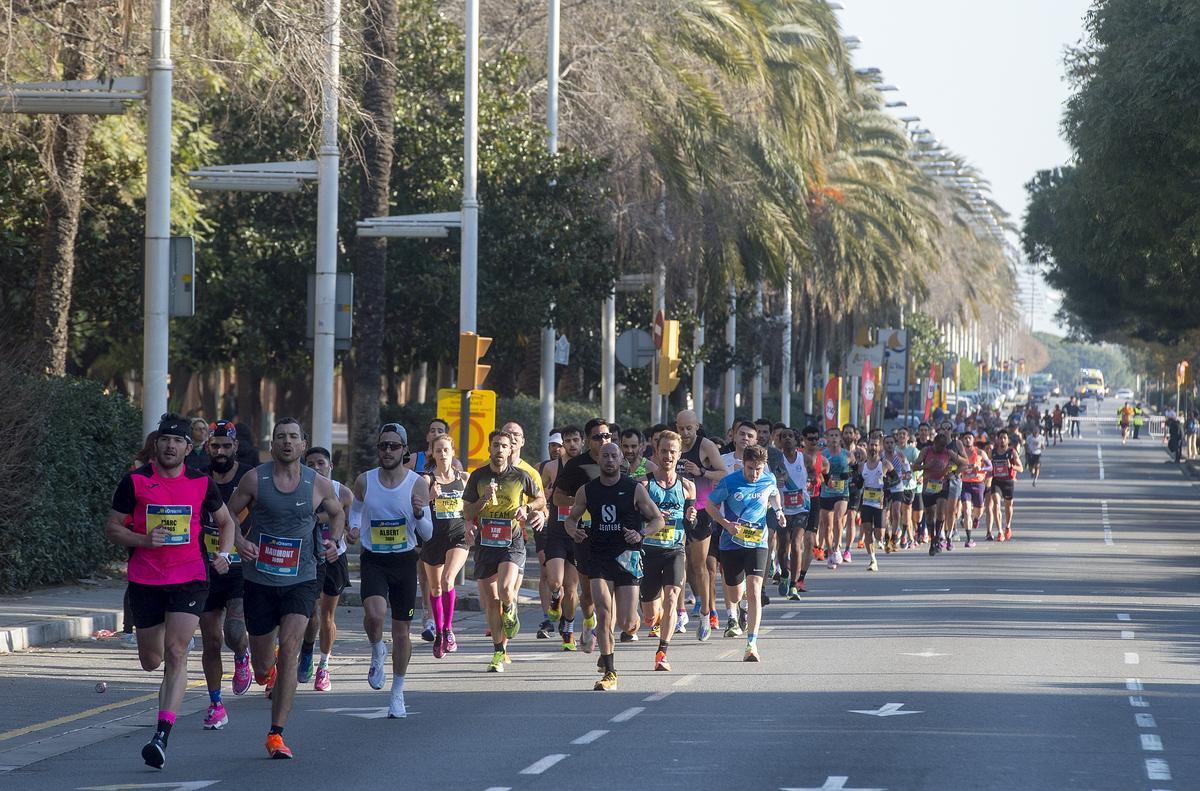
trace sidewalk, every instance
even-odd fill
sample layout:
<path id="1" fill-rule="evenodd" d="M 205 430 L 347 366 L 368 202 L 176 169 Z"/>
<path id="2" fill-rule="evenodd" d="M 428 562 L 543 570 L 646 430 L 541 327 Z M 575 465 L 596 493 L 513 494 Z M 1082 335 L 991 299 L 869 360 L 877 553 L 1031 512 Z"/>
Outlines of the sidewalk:
<path id="1" fill-rule="evenodd" d="M 66 640 L 90 638 L 100 630 L 121 631 L 124 625 L 123 600 L 125 585 L 123 579 L 104 579 L 84 584 L 49 587 L 10 596 L 0 596 L 0 655 Z M 470 580 L 464 585 L 458 586 L 457 610 L 480 611 L 477 586 Z M 359 574 L 353 569 L 351 576 L 351 587 L 343 592 L 339 607 L 361 607 Z M 518 597 L 518 605 L 537 604 L 536 578 L 528 578 Z"/>

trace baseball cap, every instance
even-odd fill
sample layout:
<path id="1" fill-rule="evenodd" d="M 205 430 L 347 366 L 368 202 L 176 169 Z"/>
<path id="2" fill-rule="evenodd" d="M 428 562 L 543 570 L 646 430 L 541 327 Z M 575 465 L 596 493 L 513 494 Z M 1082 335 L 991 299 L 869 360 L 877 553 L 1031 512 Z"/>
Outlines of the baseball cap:
<path id="1" fill-rule="evenodd" d="M 548 440 L 548 444 L 556 444 L 563 445 L 563 439 L 561 433 L 556 432 L 549 435 Z"/>
<path id="2" fill-rule="evenodd" d="M 379 431 L 379 435 L 389 432 L 393 432 L 399 434 L 402 443 L 406 446 L 408 445 L 408 438 L 406 430 L 401 424 L 393 422 L 382 425 Z"/>
<path id="3" fill-rule="evenodd" d="M 233 422 L 226 420 L 219 420 L 209 425 L 211 437 L 226 437 L 232 440 L 237 440 L 237 429 Z"/>

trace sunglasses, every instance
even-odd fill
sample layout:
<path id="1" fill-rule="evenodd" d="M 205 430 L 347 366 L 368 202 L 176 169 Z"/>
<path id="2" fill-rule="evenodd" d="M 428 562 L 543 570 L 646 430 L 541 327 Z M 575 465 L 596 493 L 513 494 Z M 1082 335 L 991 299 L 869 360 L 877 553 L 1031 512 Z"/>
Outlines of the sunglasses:
<path id="1" fill-rule="evenodd" d="M 402 449 L 406 446 L 402 443 L 396 442 L 380 442 L 376 444 L 379 451 L 394 451 Z"/>
<path id="2" fill-rule="evenodd" d="M 591 435 L 591 440 L 596 441 L 609 440 L 613 435 L 610 433 L 604 432 L 606 433 L 597 433 Z"/>

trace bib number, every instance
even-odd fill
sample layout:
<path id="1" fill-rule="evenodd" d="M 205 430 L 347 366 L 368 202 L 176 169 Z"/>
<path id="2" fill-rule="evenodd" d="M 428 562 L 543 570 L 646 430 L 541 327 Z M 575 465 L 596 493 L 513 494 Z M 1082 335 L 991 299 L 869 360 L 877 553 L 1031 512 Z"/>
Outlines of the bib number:
<path id="1" fill-rule="evenodd" d="M 883 493 L 882 489 L 874 488 L 865 488 L 863 494 L 863 504 L 875 508 L 882 508 L 883 497 Z"/>
<path id="2" fill-rule="evenodd" d="M 765 527 L 751 523 L 739 521 L 737 524 L 738 529 L 733 541 L 741 546 L 748 548 L 757 548 L 763 541 L 765 531 Z"/>
<path id="3" fill-rule="evenodd" d="M 642 552 L 635 550 L 626 550 L 615 559 L 619 566 L 629 573 L 636 579 L 641 579 L 643 575 L 642 556 Z"/>
<path id="4" fill-rule="evenodd" d="M 930 494 L 939 494 L 943 488 L 943 481 L 926 481 L 924 488 L 925 493 Z"/>
<path id="5" fill-rule="evenodd" d="M 219 528 L 211 528 L 205 527 L 203 533 L 203 538 L 206 552 L 210 562 L 214 559 L 219 551 Z M 240 563 L 240 558 L 236 550 L 231 550 L 229 564 Z"/>
<path id="6" fill-rule="evenodd" d="M 847 492 L 847 481 L 844 479 L 831 479 L 827 487 L 829 495 L 835 497 L 844 496 Z"/>
<path id="7" fill-rule="evenodd" d="M 659 531 L 648 535 L 643 538 L 643 543 L 648 545 L 666 548 L 676 546 L 679 542 L 679 538 L 682 531 L 682 519 L 672 513 L 664 513 L 665 527 Z"/>
<path id="8" fill-rule="evenodd" d="M 440 497 L 435 499 L 433 508 L 435 517 L 442 519 L 454 519 L 463 517 L 463 501 L 462 497 Z"/>
<path id="9" fill-rule="evenodd" d="M 511 545 L 513 537 L 513 523 L 512 519 L 482 518 L 480 522 L 480 541 L 483 546 L 490 547 L 507 547 Z"/>
<path id="10" fill-rule="evenodd" d="M 782 505 L 786 508 L 802 508 L 804 503 L 803 491 L 782 491 Z"/>
<path id="11" fill-rule="evenodd" d="M 371 539 L 371 551 L 382 553 L 394 553 L 406 550 L 408 542 L 406 517 L 392 519 L 372 520 L 370 525 Z"/>
<path id="12" fill-rule="evenodd" d="M 302 539 L 277 537 L 262 533 L 259 537 L 259 551 L 255 566 L 258 571 L 275 576 L 290 577 L 298 576 L 302 543 Z"/>
<path id="13" fill-rule="evenodd" d="M 186 545 L 190 543 L 191 537 L 190 533 L 192 513 L 192 508 L 188 505 L 147 505 L 146 516 L 146 529 L 148 534 L 161 527 L 168 532 L 163 543 L 169 546 Z"/>

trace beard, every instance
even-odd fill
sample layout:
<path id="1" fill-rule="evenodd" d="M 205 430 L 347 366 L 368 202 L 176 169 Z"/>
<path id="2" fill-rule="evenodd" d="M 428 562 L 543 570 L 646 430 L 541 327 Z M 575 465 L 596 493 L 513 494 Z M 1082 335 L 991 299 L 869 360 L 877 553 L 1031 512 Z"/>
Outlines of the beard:
<path id="1" fill-rule="evenodd" d="M 233 469 L 236 463 L 233 457 L 225 456 L 212 456 L 210 460 L 210 466 L 213 471 L 222 474 L 226 473 Z"/>

